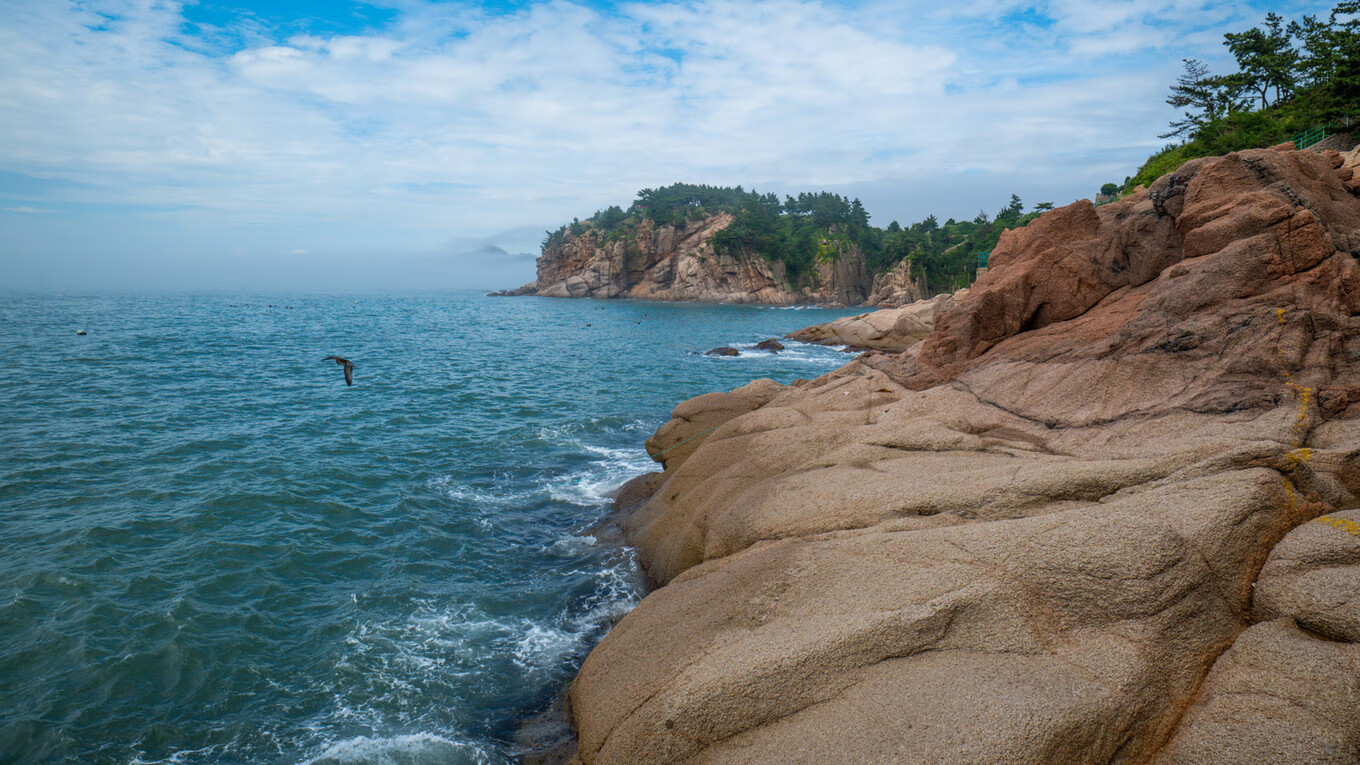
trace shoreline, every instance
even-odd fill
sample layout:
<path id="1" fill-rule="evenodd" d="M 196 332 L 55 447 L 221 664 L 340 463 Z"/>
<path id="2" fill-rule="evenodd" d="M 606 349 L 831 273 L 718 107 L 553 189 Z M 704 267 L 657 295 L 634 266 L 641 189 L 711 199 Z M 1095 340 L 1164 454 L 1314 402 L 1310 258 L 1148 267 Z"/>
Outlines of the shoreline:
<path id="1" fill-rule="evenodd" d="M 511 742 L 513 748 L 510 755 L 515 762 L 525 765 L 568 765 L 576 755 L 579 743 L 572 721 L 569 703 L 569 691 L 575 679 L 574 673 L 558 690 L 548 708 L 518 720 Z M 652 496 L 647 489 L 662 473 L 648 472 L 629 479 L 614 490 L 610 512 L 605 518 L 585 532 L 596 539 L 595 544 L 624 548 L 630 547 L 622 528 L 622 521 Z M 645 590 L 640 595 L 639 602 L 653 591 L 645 572 L 641 571 Z M 601 636 L 601 640 L 624 617 L 625 613 L 609 624 Z"/>
<path id="2" fill-rule="evenodd" d="M 1292 683 L 1291 678 L 1342 675 L 1360 658 L 1360 612 L 1335 605 L 1334 582 L 1310 555 L 1354 569 L 1345 586 L 1360 596 L 1360 545 L 1336 525 L 1360 522 L 1360 493 L 1360 351 L 1360 279 L 1360 264 L 1342 245 L 1360 238 L 1360 186 L 1340 155 L 1260 150 L 1196 161 L 1140 193 L 1097 209 L 1088 202 L 1061 208 L 1002 238 L 985 279 L 936 318 L 926 339 L 904 351 L 870 351 L 832 373 L 786 386 L 766 380 L 684 401 L 647 443 L 649 454 L 675 448 L 635 493 L 652 495 L 615 519 L 655 587 L 588 655 L 567 693 L 581 763 L 820 759 L 991 761 L 1258 761 L 1282 745 L 1297 762 L 1316 759 L 1322 739 L 1279 739 L 1271 721 L 1326 726 L 1328 741 L 1360 737 L 1360 716 L 1344 689 Z"/>

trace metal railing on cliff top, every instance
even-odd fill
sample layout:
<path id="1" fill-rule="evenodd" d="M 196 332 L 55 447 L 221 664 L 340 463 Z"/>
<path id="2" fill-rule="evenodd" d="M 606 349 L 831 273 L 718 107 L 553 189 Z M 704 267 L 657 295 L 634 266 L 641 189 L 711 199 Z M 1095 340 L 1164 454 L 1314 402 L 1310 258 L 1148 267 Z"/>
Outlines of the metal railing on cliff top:
<path id="1" fill-rule="evenodd" d="M 1314 127 L 1295 136 L 1291 139 L 1296 150 L 1302 150 L 1310 147 L 1336 133 L 1328 131 L 1335 129 L 1349 129 L 1356 122 L 1355 118 L 1347 116 L 1327 124 Z"/>

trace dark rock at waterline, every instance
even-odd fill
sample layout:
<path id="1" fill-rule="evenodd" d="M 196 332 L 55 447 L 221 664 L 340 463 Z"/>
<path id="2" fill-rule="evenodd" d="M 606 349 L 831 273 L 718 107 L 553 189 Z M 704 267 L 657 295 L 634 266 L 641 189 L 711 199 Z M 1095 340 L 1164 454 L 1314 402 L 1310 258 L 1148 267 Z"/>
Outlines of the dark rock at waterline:
<path id="1" fill-rule="evenodd" d="M 515 761 L 524 765 L 566 765 L 575 757 L 578 747 L 563 700 L 560 696 L 550 708 L 537 715 L 522 721 L 514 737 Z"/>
<path id="2" fill-rule="evenodd" d="M 718 347 L 704 353 L 704 355 L 711 356 L 738 356 L 741 354 L 737 349 L 729 347 Z"/>
<path id="3" fill-rule="evenodd" d="M 772 338 L 761 342 L 754 346 L 755 349 L 768 351 L 772 353 L 777 353 L 785 349 L 785 346 L 777 340 Z"/>

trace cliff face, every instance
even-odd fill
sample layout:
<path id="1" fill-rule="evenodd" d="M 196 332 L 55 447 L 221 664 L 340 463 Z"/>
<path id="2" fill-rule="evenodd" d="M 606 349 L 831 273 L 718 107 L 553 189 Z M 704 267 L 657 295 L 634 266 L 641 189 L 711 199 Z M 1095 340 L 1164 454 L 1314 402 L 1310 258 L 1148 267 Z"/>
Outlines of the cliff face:
<path id="1" fill-rule="evenodd" d="M 868 299 L 864 301 L 864 305 L 883 308 L 901 307 L 926 298 L 926 290 L 920 275 L 913 273 L 912 262 L 908 259 L 904 259 L 891 269 L 875 277 Z"/>
<path id="2" fill-rule="evenodd" d="M 936 318 L 932 332 L 908 352 L 869 352 L 837 372 L 787 387 L 767 381 L 686 401 L 646 444 L 665 470 L 636 480 L 621 497 L 625 532 L 658 587 L 589 655 L 570 691 L 581 763 L 670 762 L 1356 762 L 1360 756 L 1360 458 L 1360 178 L 1339 154 L 1262 150 L 1196 161 L 1127 199 L 1095 209 L 1086 201 L 1050 213 L 1001 239 L 987 275 Z"/>
<path id="3" fill-rule="evenodd" d="M 638 299 L 787 305 L 824 303 L 861 304 L 872 295 L 879 296 L 875 305 L 888 305 L 920 298 L 908 270 L 905 283 L 900 269 L 885 274 L 879 282 L 869 277 L 864 256 L 857 246 L 828 243 L 837 250 L 834 257 L 818 262 L 807 286 L 794 290 L 781 263 L 774 263 L 753 253 L 718 254 L 711 238 L 734 221 L 730 214 L 722 213 L 680 225 L 659 225 L 644 219 L 628 237 L 609 237 L 589 228 L 579 234 L 567 234 L 560 243 L 546 245 L 537 263 L 538 279 L 513 293 L 556 297 L 633 298 Z"/>

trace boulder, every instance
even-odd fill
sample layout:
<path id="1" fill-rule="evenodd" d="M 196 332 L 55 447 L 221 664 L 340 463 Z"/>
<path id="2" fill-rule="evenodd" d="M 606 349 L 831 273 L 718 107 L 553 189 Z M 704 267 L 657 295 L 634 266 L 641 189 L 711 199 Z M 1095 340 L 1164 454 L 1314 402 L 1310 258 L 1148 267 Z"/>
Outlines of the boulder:
<path id="1" fill-rule="evenodd" d="M 753 347 L 757 350 L 764 350 L 773 353 L 777 353 L 785 349 L 785 346 L 776 339 L 771 338 L 758 343 Z"/>
<path id="2" fill-rule="evenodd" d="M 1322 516 L 1291 531 L 1272 552 L 1257 580 L 1255 595 L 1255 614 L 1259 619 L 1268 620 L 1288 617 L 1313 634 L 1335 642 L 1360 643 L 1360 510 L 1350 510 Z"/>
<path id="3" fill-rule="evenodd" d="M 739 415 L 758 409 L 786 387 L 763 377 L 731 392 L 713 392 L 684 401 L 673 410 L 671 420 L 643 444 L 651 458 L 669 468 L 679 467 L 702 443 L 698 439 Z M 633 496 L 631 505 L 642 505 L 642 498 Z"/>
<path id="4" fill-rule="evenodd" d="M 737 356 L 741 354 L 737 349 L 730 347 L 722 346 L 710 350 L 704 353 L 708 356 Z"/>
<path id="5" fill-rule="evenodd" d="M 1187 711 L 1173 739 L 1156 760 L 1157 765 L 1199 764 L 1254 765 L 1265 762 L 1345 765 L 1360 762 L 1360 646 L 1317 639 L 1286 617 L 1250 626 L 1214 664 L 1198 698 Z"/>
<path id="6" fill-rule="evenodd" d="M 892 351 L 905 351 L 932 333 L 937 315 L 968 291 L 962 290 L 954 295 L 945 294 L 898 308 L 887 309 L 834 320 L 828 323 L 803 328 L 787 335 L 790 339 L 826 345 L 845 345 L 859 348 Z"/>
<path id="7" fill-rule="evenodd" d="M 665 468 L 634 488 L 622 526 L 656 588 L 588 656 L 569 693 L 580 762 L 1182 762 L 1355 761 L 1360 684 L 1353 604 L 1360 600 L 1350 528 L 1360 504 L 1360 262 L 1360 211 L 1340 155 L 1262 150 L 1194 161 L 1143 191 L 1099 208 L 1082 201 L 1002 236 L 985 277 L 938 315 L 932 333 L 908 351 L 870 351 L 834 373 L 786 387 L 767 381 L 683 402 L 646 448 Z"/>

